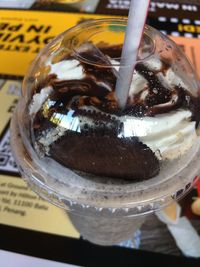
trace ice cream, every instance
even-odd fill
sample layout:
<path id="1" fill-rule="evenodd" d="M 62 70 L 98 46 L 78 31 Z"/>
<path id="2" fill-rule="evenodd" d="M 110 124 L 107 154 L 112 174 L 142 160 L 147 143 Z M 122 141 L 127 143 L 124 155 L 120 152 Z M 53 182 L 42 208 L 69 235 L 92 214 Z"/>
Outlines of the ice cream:
<path id="1" fill-rule="evenodd" d="M 91 58 L 97 65 L 88 64 L 76 57 L 72 54 L 58 62 L 47 61 L 46 65 L 49 69 L 49 76 L 42 83 L 42 87 L 38 87 L 29 106 L 29 112 L 33 119 L 33 145 L 40 157 L 50 157 L 65 166 L 76 171 L 80 171 L 100 176 L 138 180 L 150 179 L 159 173 L 161 161 L 178 159 L 190 150 L 198 138 L 196 130 L 199 119 L 198 105 L 200 102 L 198 98 L 193 96 L 183 81 L 173 69 L 172 63 L 163 61 L 154 55 L 142 63 L 138 63 L 133 78 L 126 107 L 124 110 L 119 109 L 115 96 L 115 85 L 118 68 L 117 61 L 110 58 L 120 56 L 121 46 L 100 48 L 104 59 L 97 58 L 94 51 L 89 47 L 79 54 L 80 58 Z"/>

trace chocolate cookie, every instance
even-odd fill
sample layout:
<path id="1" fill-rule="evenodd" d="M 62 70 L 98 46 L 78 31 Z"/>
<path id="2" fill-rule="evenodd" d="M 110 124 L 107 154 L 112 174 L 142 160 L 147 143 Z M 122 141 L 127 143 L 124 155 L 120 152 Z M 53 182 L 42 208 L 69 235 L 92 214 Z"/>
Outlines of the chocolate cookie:
<path id="1" fill-rule="evenodd" d="M 65 136 L 64 136 L 51 146 L 50 151 L 51 157 L 63 165 L 72 169 L 89 173 L 94 174 L 99 176 L 103 176 L 133 180 L 146 180 L 158 174 L 159 170 L 159 161 L 149 147 L 138 141 L 138 138 L 119 138 L 112 136 L 101 136 L 94 134 L 83 134 L 71 132 L 67 132 Z"/>

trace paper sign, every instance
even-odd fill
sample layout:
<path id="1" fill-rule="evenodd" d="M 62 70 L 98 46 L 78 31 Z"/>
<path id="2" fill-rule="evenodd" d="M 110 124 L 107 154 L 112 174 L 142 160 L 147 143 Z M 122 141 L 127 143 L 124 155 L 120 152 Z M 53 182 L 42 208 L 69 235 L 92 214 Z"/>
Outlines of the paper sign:
<path id="1" fill-rule="evenodd" d="M 32 190 L 28 188 L 25 182 L 20 178 L 16 178 L 5 176 L 0 175 L 0 223 L 12 226 L 22 227 L 22 228 L 34 230 L 60 235 L 77 238 L 79 237 L 79 233 L 75 230 L 68 218 L 67 213 L 44 200 L 40 198 Z"/>
<path id="2" fill-rule="evenodd" d="M 0 74 L 4 74 L 19 75 L 24 76 L 30 63 L 36 56 L 40 49 L 44 46 L 60 33 L 83 21 L 106 17 L 106 16 L 93 15 L 64 13 L 49 12 L 29 11 L 20 11 L 4 10 L 0 10 L 0 56 L 2 64 L 0 64 Z"/>
<path id="3" fill-rule="evenodd" d="M 82 14 L 62 13 L 51 12 L 29 11 L 0 10 L 0 56 L 2 64 L 0 64 L 0 74 L 17 75 L 24 76 L 30 63 L 36 56 L 39 51 L 58 34 L 83 21 L 106 17 L 106 16 Z M 196 39 L 179 37 L 180 38 L 172 37 L 179 44 L 184 47 L 186 53 L 190 58 L 196 68 L 200 69 L 200 58 L 198 50 L 200 46 L 200 40 Z"/>

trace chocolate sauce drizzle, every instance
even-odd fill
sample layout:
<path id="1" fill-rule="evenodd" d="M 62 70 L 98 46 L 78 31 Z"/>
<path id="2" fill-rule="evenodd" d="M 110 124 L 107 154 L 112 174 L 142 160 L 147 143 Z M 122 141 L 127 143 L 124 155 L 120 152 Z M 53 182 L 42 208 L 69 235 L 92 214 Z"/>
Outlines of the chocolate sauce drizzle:
<path id="1" fill-rule="evenodd" d="M 54 91 L 50 98 L 55 103 L 49 107 L 49 115 L 56 111 L 64 114 L 68 108 L 77 109 L 83 106 L 92 106 L 104 112 L 120 116 L 125 115 L 129 115 L 138 117 L 149 116 L 154 116 L 158 114 L 166 113 L 181 108 L 186 108 L 192 111 L 192 119 L 199 121 L 200 117 L 200 107 L 199 109 L 200 97 L 196 98 L 184 88 L 180 86 L 175 86 L 172 88 L 165 88 L 157 77 L 158 71 L 149 70 L 144 64 L 140 63 L 136 64 L 136 71 L 148 81 L 148 88 L 145 88 L 140 92 L 134 96 L 133 100 L 128 99 L 126 107 L 122 110 L 118 107 L 118 105 L 115 94 L 116 77 L 112 69 L 93 65 L 81 62 L 85 73 L 85 78 L 79 80 L 61 81 L 57 79 L 56 75 L 49 75 L 46 79 L 40 86 L 40 89 L 46 86 L 50 85 L 53 87 Z M 101 51 L 111 57 L 119 57 L 121 52 L 121 46 L 101 48 Z M 96 56 L 94 56 L 91 51 L 81 53 L 79 57 L 87 58 L 93 61 L 98 60 Z M 170 68 L 170 64 L 163 62 L 163 66 L 160 71 L 165 75 L 166 71 Z M 149 91 L 145 99 L 142 99 L 142 95 L 145 91 Z M 100 58 L 98 63 L 102 63 Z"/>

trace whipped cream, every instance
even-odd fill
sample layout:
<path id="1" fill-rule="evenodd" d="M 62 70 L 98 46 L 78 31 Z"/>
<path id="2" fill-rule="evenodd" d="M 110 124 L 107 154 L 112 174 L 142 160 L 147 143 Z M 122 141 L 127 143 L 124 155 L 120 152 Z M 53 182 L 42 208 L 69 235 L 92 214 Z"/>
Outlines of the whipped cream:
<path id="1" fill-rule="evenodd" d="M 158 72 L 157 77 L 158 77 L 162 84 L 169 88 L 173 86 L 180 86 L 184 88 L 188 88 L 187 87 L 181 78 L 178 76 L 176 74 L 173 70 L 173 63 L 172 66 L 168 69 L 166 70 L 164 74 L 161 72 L 160 72 L 162 68 L 162 63 L 159 58 L 155 56 L 151 56 L 148 60 L 144 61 L 144 65 L 148 67 L 149 70 Z"/>
<path id="2" fill-rule="evenodd" d="M 33 115 L 37 113 L 40 109 L 49 96 L 53 91 L 53 88 L 50 86 L 43 88 L 41 91 L 33 96 L 33 99 L 30 106 L 29 111 L 30 115 Z"/>
<path id="3" fill-rule="evenodd" d="M 167 114 L 163 114 L 152 117 L 147 117 L 139 118 L 128 116 L 121 117 L 121 121 L 123 121 L 124 129 L 122 135 L 125 137 L 138 136 L 140 140 L 154 151 L 159 158 L 166 159 L 173 159 L 183 155 L 188 149 L 192 147 L 197 138 L 195 127 L 195 122 L 189 120 L 192 115 L 190 111 L 182 110 L 174 111 Z"/>
<path id="4" fill-rule="evenodd" d="M 118 137 L 120 138 L 124 137 L 126 138 L 136 136 L 153 151 L 159 159 L 168 159 L 172 160 L 181 156 L 188 150 L 190 149 L 198 137 L 197 136 L 195 126 L 195 122 L 191 120 L 192 113 L 188 110 L 181 109 L 162 114 L 160 114 L 153 117 L 144 117 L 140 118 L 132 116 L 121 116 L 111 115 L 123 123 L 123 129 Z M 91 118 L 89 118 L 82 116 L 75 117 L 67 115 L 63 115 L 62 125 L 51 131 L 45 136 L 40 138 L 39 143 L 43 145 L 48 154 L 48 147 L 56 140 L 57 140 L 64 135 L 67 129 L 74 130 L 81 132 L 82 124 L 87 123 L 91 127 L 95 127 L 95 125 Z M 78 60 L 65 60 L 54 64 L 50 64 L 51 69 L 49 74 L 56 74 L 59 80 L 79 80 L 84 78 L 84 69 Z M 181 86 L 186 89 L 184 82 L 175 73 L 170 67 L 164 74 L 161 72 L 162 64 L 158 58 L 153 57 L 144 62 L 144 65 L 148 67 L 149 71 L 157 71 L 157 76 L 162 83 L 168 88 L 175 86 Z M 142 99 L 145 99 L 148 95 L 148 91 L 143 89 L 148 89 L 148 82 L 142 75 L 135 71 L 133 77 L 129 94 L 130 98 L 133 99 L 135 94 L 136 94 L 143 90 Z M 32 114 L 38 112 L 52 90 L 51 86 L 41 89 L 41 92 L 33 97 L 33 102 L 30 107 L 30 113 Z M 97 112 L 102 112 L 93 107 L 87 107 L 83 106 L 82 109 L 90 110 L 94 110 Z M 107 128 L 112 126 L 108 123 Z M 118 71 L 118 66 L 114 69 Z M 176 101 L 176 96 L 172 101 Z M 163 105 L 167 105 L 170 103 L 164 103 Z"/>
<path id="5" fill-rule="evenodd" d="M 42 152 L 46 154 L 47 155 L 49 155 L 50 145 L 56 141 L 62 136 L 64 135 L 67 130 L 67 129 L 60 126 L 55 127 L 57 128 L 51 128 L 47 131 L 43 131 L 40 138 L 39 137 L 38 144 L 42 145 Z M 41 152 L 39 148 L 37 148 L 38 146 L 39 145 L 35 144 L 36 150 L 40 151 L 39 152 L 38 154 L 41 154 Z"/>
<path id="6" fill-rule="evenodd" d="M 144 65 L 150 70 L 148 71 L 157 72 L 157 76 L 160 81 L 165 87 L 169 89 L 174 86 L 180 86 L 184 88 L 188 88 L 187 87 L 181 78 L 176 75 L 174 71 L 170 67 L 164 74 L 161 72 L 162 66 L 162 62 L 156 56 L 152 56 L 145 61 L 144 60 Z M 143 89 L 148 87 L 148 83 L 146 79 L 135 70 L 133 76 L 129 92 L 129 96 L 131 100 L 133 99 L 134 95 L 135 94 L 139 93 Z M 111 60 L 112 65 L 119 63 L 119 62 L 115 60 Z M 119 72 L 119 68 L 118 66 L 114 66 L 115 70 Z M 147 95 L 147 92 L 144 93 Z"/>
<path id="7" fill-rule="evenodd" d="M 58 79 L 61 80 L 79 80 L 84 78 L 84 72 L 83 68 L 78 60 L 72 59 L 74 60 L 65 60 L 54 64 L 50 64 L 51 70 L 50 69 L 50 74 L 56 74 Z"/>
<path id="8" fill-rule="evenodd" d="M 195 128 L 195 122 L 190 120 L 192 115 L 190 111 L 186 110 L 180 110 L 176 111 L 173 111 L 167 114 L 161 114 L 154 117 L 145 117 L 139 118 L 132 116 L 123 116 L 119 117 L 115 115 L 110 116 L 114 119 L 119 120 L 123 125 L 123 129 L 118 135 L 119 138 L 125 138 L 138 137 L 140 141 L 147 145 L 156 155 L 159 159 L 165 160 L 166 159 L 171 160 L 182 156 L 185 152 L 191 148 L 198 137 L 197 136 Z M 78 132 L 81 132 L 81 128 L 86 124 L 91 128 L 96 128 L 95 122 L 90 118 L 82 116 L 78 116 L 80 122 Z M 81 109 L 92 112 L 100 112 L 103 116 L 105 113 L 93 107 L 89 107 L 83 106 Z M 112 127 L 112 124 L 108 122 L 106 127 Z M 67 128 L 67 125 L 61 125 Z M 70 126 L 68 129 L 73 130 Z M 77 120 L 77 117 L 73 120 Z"/>

